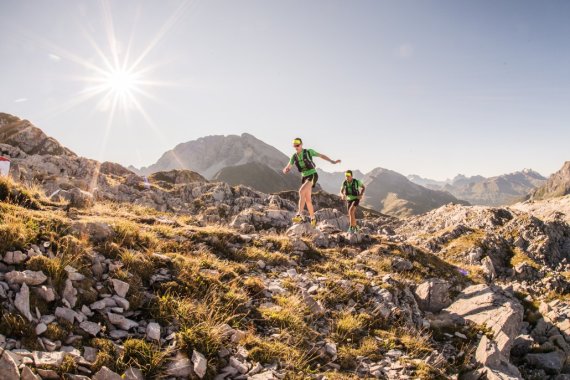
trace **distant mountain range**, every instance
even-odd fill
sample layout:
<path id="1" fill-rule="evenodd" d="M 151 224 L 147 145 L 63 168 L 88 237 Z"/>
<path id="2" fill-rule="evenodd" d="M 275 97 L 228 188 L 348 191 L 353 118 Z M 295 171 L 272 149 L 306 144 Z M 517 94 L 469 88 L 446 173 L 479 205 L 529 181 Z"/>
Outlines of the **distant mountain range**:
<path id="1" fill-rule="evenodd" d="M 354 171 L 354 177 L 363 181 L 367 187 L 362 204 L 373 209 L 387 214 L 401 217 L 420 214 L 449 203 L 464 204 L 469 204 L 457 198 L 445 191 L 430 189 L 412 182 L 403 175 L 391 170 L 381 168 L 377 168 L 366 174 L 359 171 Z M 338 193 L 345 177 L 343 172 L 327 173 L 319 169 L 319 178 L 325 178 L 321 183 L 324 190 L 333 193 Z"/>
<path id="2" fill-rule="evenodd" d="M 299 189 L 300 177 L 295 168 L 286 176 L 281 171 L 290 158 L 282 152 L 249 134 L 240 135 L 205 137 L 178 145 L 172 150 L 164 153 L 157 163 L 139 170 L 131 166 L 132 170 L 140 174 L 149 174 L 155 171 L 165 171 L 175 169 L 187 169 L 199 173 L 209 180 L 222 181 L 232 185 L 245 185 L 267 193 Z M 368 188 L 362 204 L 378 211 L 398 216 L 406 216 L 422 213 L 449 203 L 468 204 L 445 191 L 429 189 L 411 182 L 406 177 L 391 170 L 378 168 L 367 174 L 354 170 L 355 178 L 363 179 Z M 337 194 L 345 177 L 343 172 L 331 173 L 318 169 L 319 179 L 319 187 L 330 193 Z M 319 165 L 319 158 L 314 161 Z"/>
<path id="3" fill-rule="evenodd" d="M 544 184 L 547 180 L 542 175 L 530 169 L 525 169 L 518 172 L 487 178 L 482 176 L 477 176 L 467 177 L 463 175 L 459 175 L 451 180 L 443 181 L 437 181 L 424 178 L 415 175 L 407 176 L 413 182 L 433 189 L 446 191 L 452 194 L 457 198 L 465 200 L 475 205 L 498 206 L 512 204 L 524 199 L 533 191 Z"/>

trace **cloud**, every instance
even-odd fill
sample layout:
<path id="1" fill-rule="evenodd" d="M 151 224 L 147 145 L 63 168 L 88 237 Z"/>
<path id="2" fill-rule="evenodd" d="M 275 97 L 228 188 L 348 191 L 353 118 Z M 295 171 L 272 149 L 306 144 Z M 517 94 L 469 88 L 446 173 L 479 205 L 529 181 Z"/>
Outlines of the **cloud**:
<path id="1" fill-rule="evenodd" d="M 399 57 L 404 59 L 411 58 L 414 54 L 414 46 L 410 44 L 406 43 L 402 44 L 398 47 L 398 55 Z"/>
<path id="2" fill-rule="evenodd" d="M 52 53 L 51 53 L 48 55 L 50 59 L 51 60 L 55 62 L 59 62 L 61 59 L 62 58 L 57 55 Z"/>
<path id="3" fill-rule="evenodd" d="M 17 103 L 27 102 L 29 100 L 26 98 L 17 98 L 19 99 L 15 99 L 14 102 Z"/>

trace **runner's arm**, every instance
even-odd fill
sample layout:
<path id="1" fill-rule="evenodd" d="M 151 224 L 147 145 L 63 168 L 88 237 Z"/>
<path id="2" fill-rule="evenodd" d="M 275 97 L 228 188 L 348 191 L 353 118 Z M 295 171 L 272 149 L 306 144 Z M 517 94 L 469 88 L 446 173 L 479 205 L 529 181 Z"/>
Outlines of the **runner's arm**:
<path id="1" fill-rule="evenodd" d="M 345 191 L 345 187 L 344 184 L 341 188 L 339 193 L 342 199 L 344 200 L 346 197 Z"/>
<path id="2" fill-rule="evenodd" d="M 337 164 L 341 162 L 341 160 L 333 160 L 331 159 L 327 156 L 323 154 L 319 154 L 316 156 L 327 161 L 333 164 Z"/>
<path id="3" fill-rule="evenodd" d="M 361 199 L 363 196 L 365 192 L 366 187 L 365 186 L 362 182 L 362 189 L 360 191 L 359 198 Z"/>
<path id="4" fill-rule="evenodd" d="M 289 164 L 283 169 L 283 173 L 285 174 L 289 172 L 290 171 L 292 166 L 291 163 L 287 163 Z"/>

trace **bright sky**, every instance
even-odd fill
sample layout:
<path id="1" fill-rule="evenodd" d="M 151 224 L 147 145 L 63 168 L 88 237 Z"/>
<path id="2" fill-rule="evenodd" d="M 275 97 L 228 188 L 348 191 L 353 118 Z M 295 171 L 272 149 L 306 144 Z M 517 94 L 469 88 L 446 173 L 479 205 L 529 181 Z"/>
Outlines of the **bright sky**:
<path id="1" fill-rule="evenodd" d="M 68 0 L 2 0 L 0 31 L 0 111 L 26 118 L 79 154 L 92 158 L 139 166 L 151 164 L 174 145 L 206 135 L 250 133 L 289 154 L 292 137 L 302 136 L 307 146 L 344 161 L 342 167 L 366 171 L 379 166 L 405 173 L 440 179 L 460 174 L 490 176 L 532 167 L 546 176 L 555 171 L 569 158 L 570 125 L 570 1 L 491 0 L 369 0 L 288 0 L 116 1 Z"/>

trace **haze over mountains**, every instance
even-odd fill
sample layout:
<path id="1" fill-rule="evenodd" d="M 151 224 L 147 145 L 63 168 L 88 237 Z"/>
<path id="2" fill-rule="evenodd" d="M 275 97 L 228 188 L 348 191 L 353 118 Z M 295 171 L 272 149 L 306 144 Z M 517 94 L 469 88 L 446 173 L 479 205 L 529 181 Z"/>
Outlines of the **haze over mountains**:
<path id="1" fill-rule="evenodd" d="M 511 204 L 526 198 L 532 191 L 541 186 L 546 182 L 546 178 L 537 172 L 530 169 L 526 169 L 516 172 L 488 178 L 481 176 L 477 176 L 467 177 L 463 175 L 459 175 L 451 180 L 443 181 L 439 181 L 428 179 L 415 175 L 407 176 L 411 181 L 435 190 L 442 190 L 447 191 L 460 199 L 465 200 L 474 205 L 498 206 Z"/>

